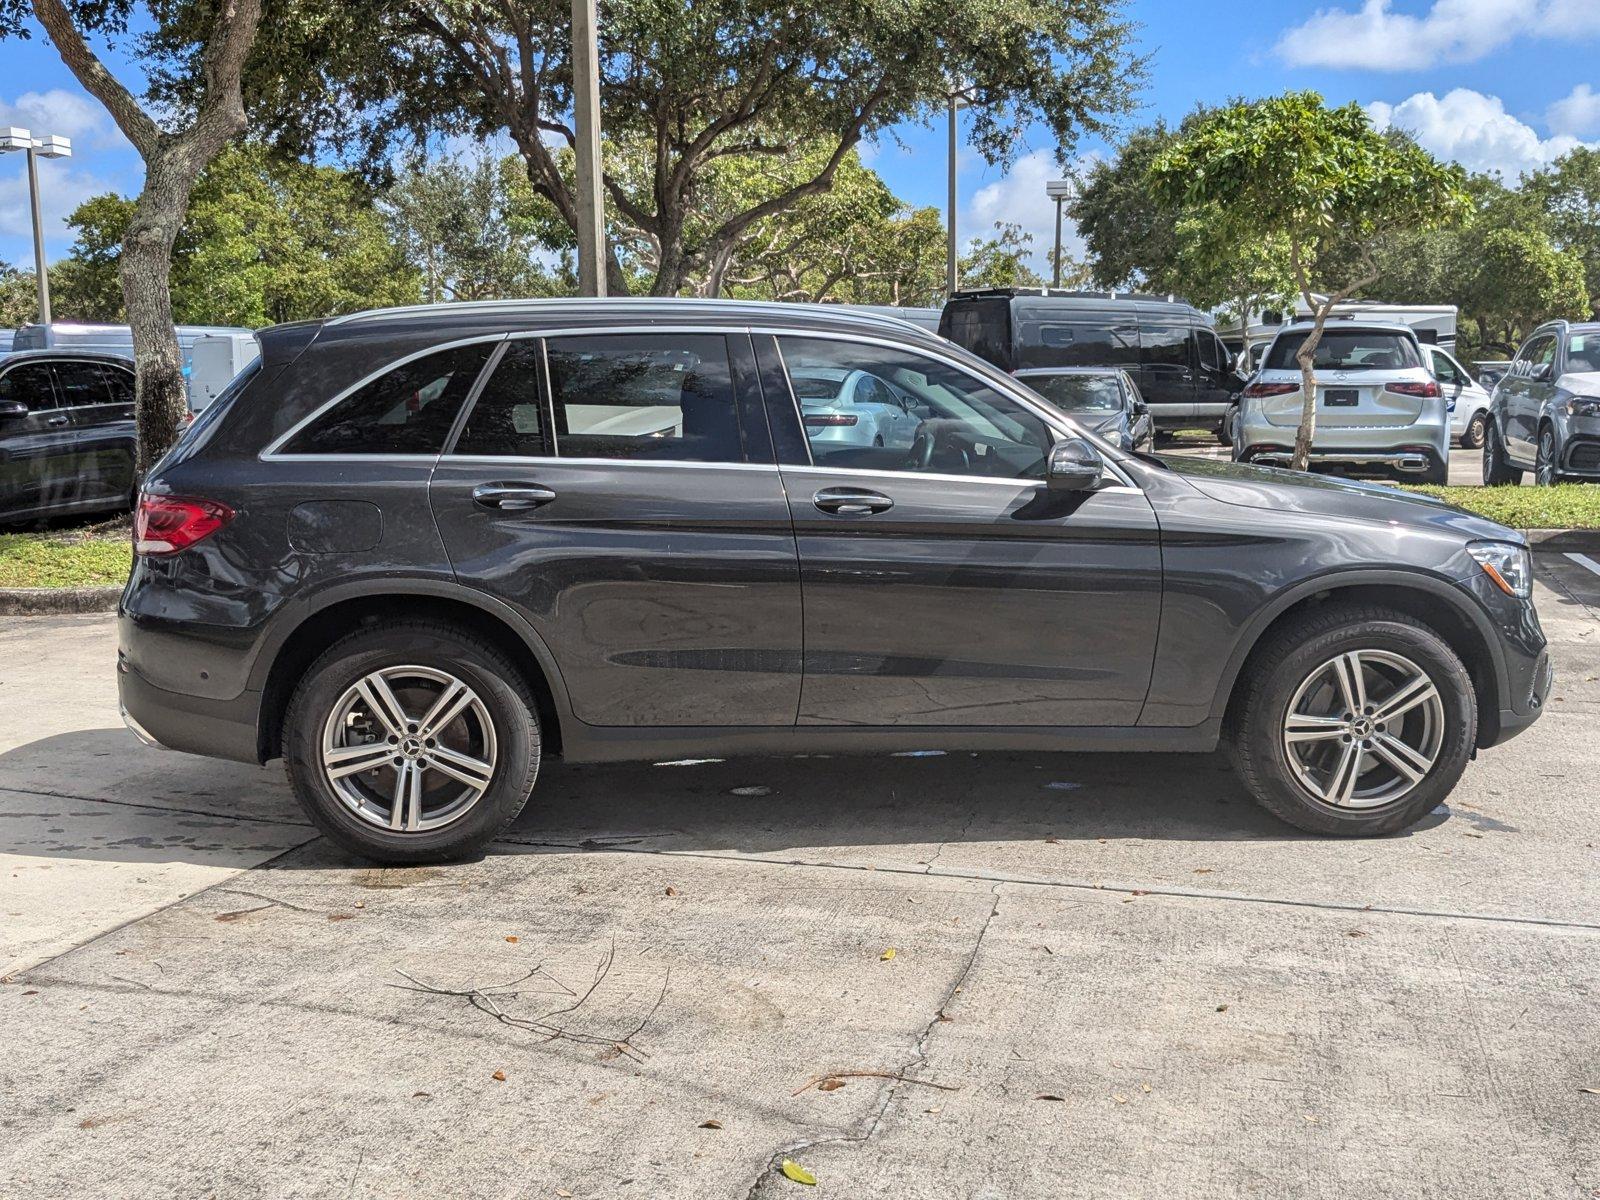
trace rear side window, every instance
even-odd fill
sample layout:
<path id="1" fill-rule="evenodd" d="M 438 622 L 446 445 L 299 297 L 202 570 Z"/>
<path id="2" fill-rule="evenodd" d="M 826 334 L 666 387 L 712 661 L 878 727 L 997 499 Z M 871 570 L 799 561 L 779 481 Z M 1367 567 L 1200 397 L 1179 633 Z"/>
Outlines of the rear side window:
<path id="1" fill-rule="evenodd" d="M 493 342 L 480 342 L 427 354 L 403 363 L 358 389 L 296 433 L 278 452 L 288 454 L 390 455 L 438 454 L 461 406 L 493 348 Z"/>
<path id="2" fill-rule="evenodd" d="M 1408 336 L 1391 331 L 1375 330 L 1325 329 L 1314 356 L 1314 370 L 1388 370 L 1421 367 L 1417 344 Z M 1280 335 L 1272 345 L 1264 369 L 1290 371 L 1299 369 L 1297 354 L 1310 331 L 1298 331 Z"/>
<path id="3" fill-rule="evenodd" d="M 455 454 L 490 456 L 543 457 L 550 454 L 542 395 L 542 343 L 531 338 L 511 341 L 478 397 L 454 449 Z"/>
<path id="4" fill-rule="evenodd" d="M 130 405 L 135 402 L 135 378 L 129 371 L 115 366 L 101 365 L 99 369 L 106 384 L 111 404 Z"/>
<path id="5" fill-rule="evenodd" d="M 1109 324 L 1047 321 L 1027 323 L 1021 327 L 1021 347 L 1019 358 L 1024 366 L 1092 366 L 1109 367 L 1137 365 L 1139 354 L 1135 326 L 1115 326 Z"/>
<path id="6" fill-rule="evenodd" d="M 82 407 L 109 403 L 111 398 L 98 364 L 86 362 L 69 362 L 64 361 L 53 364 L 63 407 Z"/>
<path id="7" fill-rule="evenodd" d="M 652 459 L 720 463 L 744 461 L 726 337 L 716 334 L 586 335 L 547 340 L 546 349 L 553 409 L 555 452 L 562 458 Z"/>
<path id="8" fill-rule="evenodd" d="M 1141 356 L 1144 365 L 1162 367 L 1190 367 L 1190 327 L 1186 325 L 1145 323 L 1140 326 Z"/>
<path id="9" fill-rule="evenodd" d="M 941 335 L 985 360 L 1008 370 L 1016 365 L 1013 361 L 1011 329 L 1011 304 L 1008 298 L 1000 297 L 991 299 L 957 300 L 946 304 L 941 317 L 940 328 Z"/>

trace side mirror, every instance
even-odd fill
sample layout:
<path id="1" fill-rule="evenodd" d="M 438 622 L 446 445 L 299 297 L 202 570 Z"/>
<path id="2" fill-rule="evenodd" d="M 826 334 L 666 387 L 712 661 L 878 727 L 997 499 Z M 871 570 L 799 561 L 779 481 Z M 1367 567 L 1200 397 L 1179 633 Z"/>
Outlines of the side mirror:
<path id="1" fill-rule="evenodd" d="M 1050 449 L 1047 461 L 1047 488 L 1052 491 L 1088 491 L 1099 485 L 1104 475 L 1104 463 L 1095 447 L 1083 438 L 1070 438 L 1056 442 Z"/>
<path id="2" fill-rule="evenodd" d="M 0 421 L 24 419 L 30 415 L 30 411 L 27 405 L 21 401 L 11 400 L 0 400 Z"/>

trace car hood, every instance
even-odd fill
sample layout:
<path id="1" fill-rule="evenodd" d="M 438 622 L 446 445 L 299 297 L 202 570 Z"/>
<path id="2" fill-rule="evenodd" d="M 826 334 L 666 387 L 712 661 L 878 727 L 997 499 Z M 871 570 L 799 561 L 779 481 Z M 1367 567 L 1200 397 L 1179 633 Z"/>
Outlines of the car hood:
<path id="1" fill-rule="evenodd" d="M 1405 525 L 1458 536 L 1463 540 L 1494 540 L 1525 544 L 1524 534 L 1425 494 L 1408 492 L 1382 485 L 1273 468 L 1221 462 L 1195 458 L 1163 457 L 1161 461 L 1204 495 L 1221 502 L 1270 511 L 1302 513 L 1393 525 Z"/>
<path id="2" fill-rule="evenodd" d="M 1600 372 L 1568 372 L 1560 377 L 1556 384 L 1564 390 L 1586 396 L 1600 396 Z"/>
<path id="3" fill-rule="evenodd" d="M 1088 414 L 1077 414 L 1077 418 L 1087 431 L 1098 434 L 1110 435 L 1119 433 L 1124 427 L 1124 414 L 1119 412 L 1114 414 L 1092 416 Z"/>

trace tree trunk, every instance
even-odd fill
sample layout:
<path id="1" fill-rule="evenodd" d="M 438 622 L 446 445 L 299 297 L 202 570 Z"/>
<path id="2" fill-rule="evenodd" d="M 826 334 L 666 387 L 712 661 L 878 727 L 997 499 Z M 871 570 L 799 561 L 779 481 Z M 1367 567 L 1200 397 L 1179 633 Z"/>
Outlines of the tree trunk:
<path id="1" fill-rule="evenodd" d="M 1293 470 L 1306 471 L 1315 431 L 1316 415 L 1316 382 L 1313 366 L 1325 325 L 1334 302 L 1330 299 L 1314 306 L 1313 327 L 1297 352 L 1296 359 L 1301 369 L 1303 398 L 1302 412 L 1297 432 L 1290 466 Z"/>
<path id="2" fill-rule="evenodd" d="M 185 166 L 170 162 L 170 152 L 156 155 L 147 166 L 146 183 L 123 240 L 120 267 L 125 306 L 135 352 L 137 453 L 136 472 L 140 481 L 175 442 L 188 416 L 187 388 L 182 371 L 182 356 L 173 320 L 169 286 L 172 248 L 187 211 L 195 176 Z"/>

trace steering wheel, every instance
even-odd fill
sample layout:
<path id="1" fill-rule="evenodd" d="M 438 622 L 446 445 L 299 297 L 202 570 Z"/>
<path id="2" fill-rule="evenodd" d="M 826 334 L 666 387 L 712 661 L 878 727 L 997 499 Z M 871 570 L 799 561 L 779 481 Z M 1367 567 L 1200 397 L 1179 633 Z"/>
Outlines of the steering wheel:
<path id="1" fill-rule="evenodd" d="M 908 467 L 914 471 L 925 472 L 930 468 L 937 445 L 937 433 L 925 424 L 917 430 L 914 442 L 909 454 Z"/>

